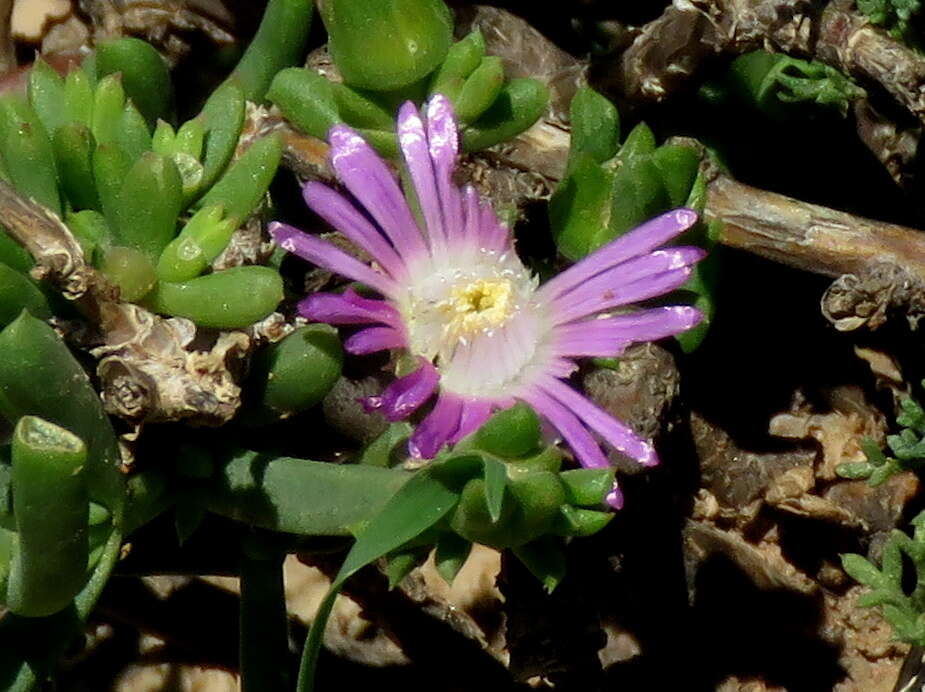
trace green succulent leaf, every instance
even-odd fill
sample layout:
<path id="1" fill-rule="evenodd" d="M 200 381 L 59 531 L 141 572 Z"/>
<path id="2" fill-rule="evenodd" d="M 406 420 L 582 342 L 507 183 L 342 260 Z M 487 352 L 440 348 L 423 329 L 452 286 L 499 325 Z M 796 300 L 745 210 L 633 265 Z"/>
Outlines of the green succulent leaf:
<path id="1" fill-rule="evenodd" d="M 64 91 L 64 79 L 40 55 L 36 60 L 29 75 L 28 90 L 29 101 L 47 132 L 53 134 L 58 128 L 66 122 L 66 114 L 62 106 L 65 100 Z"/>
<path id="2" fill-rule="evenodd" d="M 442 0 L 377 0 L 373 2 L 353 2 L 349 0 L 327 0 L 319 9 L 328 33 L 328 46 L 332 57 L 347 85 L 375 91 L 393 91 L 417 82 L 433 71 L 446 57 L 451 43 L 453 23 L 449 10 Z M 376 55 L 376 60 L 370 60 L 369 55 Z"/>
<path id="3" fill-rule="evenodd" d="M 529 544 L 517 547 L 513 549 L 514 554 L 543 585 L 547 592 L 551 593 L 559 584 L 564 577 L 566 569 L 565 557 L 559 542 L 552 538 L 546 538 Z"/>
<path id="4" fill-rule="evenodd" d="M 4 354 L 0 361 L 0 413 L 14 424 L 24 415 L 37 416 L 68 430 L 79 437 L 87 447 L 87 482 L 91 499 L 109 509 L 119 523 L 125 499 L 125 478 L 120 470 L 121 458 L 114 432 L 100 400 L 86 373 L 51 327 L 26 312 L 0 332 L 0 351 Z M 36 387 L 35 382 L 42 382 L 44 386 Z"/>
<path id="5" fill-rule="evenodd" d="M 341 121 L 339 106 L 335 98 L 333 85 L 322 76 L 303 68 L 289 68 L 276 74 L 266 97 L 281 110 L 285 117 L 306 133 L 319 138 L 325 138 L 329 129 Z"/>
<path id="6" fill-rule="evenodd" d="M 249 217 L 263 200 L 278 168 L 282 155 L 282 140 L 278 134 L 272 134 L 255 141 L 228 169 L 225 173 L 200 200 L 199 207 L 221 205 L 227 217 L 235 220 L 239 224 Z"/>
<path id="7" fill-rule="evenodd" d="M 187 318 L 201 326 L 222 329 L 232 329 L 248 327 L 263 319 L 273 312 L 283 298 L 283 288 L 282 279 L 277 271 L 269 267 L 246 264 L 178 283 L 160 282 L 145 297 L 144 304 L 153 311 L 163 314 Z"/>
<path id="8" fill-rule="evenodd" d="M 533 409 L 523 402 L 517 402 L 514 406 L 497 412 L 483 425 L 475 435 L 474 442 L 478 447 L 499 457 L 510 458 L 524 457 L 538 450 L 540 442 L 540 421 Z"/>
<path id="9" fill-rule="evenodd" d="M 303 411 L 319 403 L 335 384 L 341 374 L 344 354 L 336 329 L 324 324 L 314 324 L 300 327 L 281 341 L 271 345 L 259 352 L 253 362 L 249 382 L 253 405 L 272 419 L 284 418 Z"/>
<path id="10" fill-rule="evenodd" d="M 258 103 L 263 101 L 272 80 L 280 70 L 300 63 L 304 57 L 313 13 L 313 3 L 309 0 L 269 0 L 256 34 L 229 79 L 241 89 L 245 98 Z"/>
<path id="11" fill-rule="evenodd" d="M 14 430 L 12 453 L 12 478 L 13 506 L 17 531 L 4 602 L 14 613 L 34 617 L 47 616 L 64 609 L 81 590 L 87 579 L 89 502 L 86 478 L 87 447 L 80 438 L 54 424 L 34 416 L 22 416 Z"/>
<path id="12" fill-rule="evenodd" d="M 548 103 L 549 93 L 547 87 L 540 81 L 529 78 L 514 78 L 505 84 L 492 104 L 479 118 L 463 131 L 463 149 L 467 152 L 478 151 L 513 138 L 533 125 L 545 111 Z"/>
<path id="13" fill-rule="evenodd" d="M 125 94 L 134 102 L 150 127 L 153 127 L 159 118 L 167 118 L 172 108 L 173 91 L 169 71 L 164 60 L 154 47 L 141 39 L 126 37 L 103 43 L 97 46 L 96 55 L 96 66 L 97 76 L 101 79 L 108 75 L 119 73 Z"/>
<path id="14" fill-rule="evenodd" d="M 24 310 L 39 319 L 46 320 L 52 317 L 52 311 L 47 298 L 27 276 L 0 262 L 0 328 L 4 327 L 15 320 Z"/>
<path id="15" fill-rule="evenodd" d="M 234 153 L 243 126 L 245 114 L 245 97 L 241 88 L 232 83 L 226 82 L 211 95 L 197 118 L 202 124 L 204 131 L 204 148 L 202 156 L 203 172 L 200 190 L 209 190 L 214 183 L 226 168 Z"/>
<path id="16" fill-rule="evenodd" d="M 601 164 L 615 156 L 619 147 L 620 135 L 620 122 L 617 110 L 610 100 L 588 87 L 581 87 L 576 93 L 572 100 L 570 107 L 571 134 L 570 151 L 570 159 L 579 154 L 588 155 L 596 163 Z"/>
<path id="17" fill-rule="evenodd" d="M 467 560 L 472 550 L 472 543 L 453 533 L 447 532 L 441 534 L 437 541 L 435 555 L 435 564 L 438 572 L 448 584 L 452 584 L 461 569 Z"/>
<path id="18" fill-rule="evenodd" d="M 212 480 L 207 497 L 210 511 L 265 529 L 303 535 L 332 536 L 348 536 L 358 527 L 372 521 L 394 495 L 412 476 L 408 472 L 362 465 L 341 465 L 277 456 L 250 451 L 232 452 Z"/>
<path id="19" fill-rule="evenodd" d="M 480 31 L 476 30 L 451 46 L 448 50 L 446 57 L 431 77 L 429 89 L 429 95 L 442 94 L 455 102 L 464 85 L 466 79 L 476 70 L 485 55 L 485 44 L 484 39 Z"/>
<path id="20" fill-rule="evenodd" d="M 57 174 L 52 144 L 48 134 L 37 114 L 25 100 L 17 96 L 0 96 L 0 150 L 5 168 L 11 181 L 21 195 L 33 199 L 60 216 L 62 208 L 58 187 Z"/>

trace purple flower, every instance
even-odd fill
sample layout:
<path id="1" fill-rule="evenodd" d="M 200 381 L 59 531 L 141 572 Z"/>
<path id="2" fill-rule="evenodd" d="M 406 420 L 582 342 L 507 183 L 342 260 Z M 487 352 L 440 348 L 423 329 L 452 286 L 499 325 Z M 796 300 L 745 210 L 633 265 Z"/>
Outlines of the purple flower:
<path id="1" fill-rule="evenodd" d="M 671 306 L 626 313 L 629 304 L 658 296 L 683 285 L 705 252 L 695 247 L 658 248 L 696 223 L 696 213 L 687 209 L 672 210 L 613 241 L 541 286 L 515 253 L 510 231 L 499 222 L 489 203 L 481 201 L 472 186 L 460 190 L 452 180 L 458 152 L 458 132 L 450 102 L 438 94 L 427 105 L 425 122 L 412 102 L 404 103 L 398 114 L 398 137 L 426 229 L 420 228 L 392 172 L 355 131 L 339 124 L 330 130 L 331 164 L 349 196 L 314 181 L 304 187 L 306 204 L 375 260 L 373 266 L 367 265 L 329 243 L 278 222 L 269 228 L 276 242 L 291 253 L 375 290 L 383 299 L 366 298 L 349 289 L 342 294 L 317 293 L 300 302 L 298 311 L 308 319 L 340 325 L 367 325 L 345 340 L 346 351 L 359 355 L 390 349 L 405 349 L 421 363 L 415 371 L 395 380 L 378 396 L 365 400 L 366 409 L 380 411 L 391 422 L 406 418 L 436 396 L 436 402 L 409 439 L 409 452 L 420 458 L 429 458 L 478 429 L 495 410 L 511 406 L 517 399 L 526 402 L 557 430 L 582 465 L 595 468 L 609 466 L 598 439 L 647 467 L 659 463 L 652 445 L 590 401 L 564 381 L 577 368 L 575 358 L 620 355 L 629 344 L 668 337 L 694 326 L 702 316 L 693 306 Z M 617 509 L 622 505 L 622 496 L 616 485 L 606 500 Z"/>

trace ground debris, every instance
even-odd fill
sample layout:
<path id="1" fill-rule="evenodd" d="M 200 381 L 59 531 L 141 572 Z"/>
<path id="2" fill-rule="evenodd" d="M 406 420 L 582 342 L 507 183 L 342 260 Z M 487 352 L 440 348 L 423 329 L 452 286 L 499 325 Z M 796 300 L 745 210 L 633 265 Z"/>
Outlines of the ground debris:
<path id="1" fill-rule="evenodd" d="M 754 543 L 748 541 L 736 530 L 722 530 L 697 521 L 687 521 L 683 531 L 685 561 L 690 585 L 700 564 L 715 555 L 720 554 L 742 569 L 760 589 L 784 589 L 807 594 L 814 594 L 820 588 L 812 579 L 798 570 L 785 559 L 776 540 L 777 536 L 773 531 L 767 533 L 762 541 Z"/>
<path id="2" fill-rule="evenodd" d="M 833 688 L 834 692 L 891 692 L 910 646 L 892 638 L 892 630 L 875 609 L 857 607 L 857 599 L 866 592 L 866 587 L 854 586 L 840 596 L 827 592 L 824 596 L 824 618 L 821 631 L 822 637 L 838 644 L 841 652 L 839 662 L 846 670 L 846 677 Z"/>
<path id="3" fill-rule="evenodd" d="M 804 617 L 815 646 L 826 647 L 828 663 L 819 663 L 817 674 L 827 681 L 824 688 L 847 692 L 889 692 L 893 687 L 908 647 L 892 640 L 891 631 L 878 610 L 858 608 L 855 601 L 867 589 L 853 584 L 841 569 L 838 555 L 845 552 L 876 552 L 889 531 L 901 524 L 907 504 L 919 493 L 919 482 L 913 473 L 899 473 L 876 488 L 864 481 L 840 479 L 834 471 L 840 463 L 864 460 L 860 442 L 866 436 L 882 442 L 887 427 L 883 414 L 869 402 L 860 386 L 840 386 L 824 393 L 825 409 L 818 410 L 798 391 L 789 411 L 775 415 L 769 423 L 770 434 L 802 443 L 811 439 L 819 451 L 801 447 L 759 452 L 743 449 L 727 432 L 695 413 L 691 417 L 691 427 L 700 462 L 702 486 L 694 498 L 693 511 L 684 526 L 684 562 L 691 602 L 709 601 L 727 589 L 741 589 L 744 598 L 780 599 L 783 605 L 774 618 Z M 798 690 L 792 683 L 781 685 L 773 674 L 744 675 L 730 674 L 717 684 L 716 690 Z M 757 620 L 762 626 L 779 627 L 763 616 Z M 739 627 L 729 621 L 721 627 Z M 785 594 L 801 595 L 796 601 Z"/>
<path id="4" fill-rule="evenodd" d="M 803 448 L 794 448 L 782 451 L 754 452 L 742 449 L 729 434 L 717 426 L 712 424 L 695 412 L 691 416 L 691 429 L 700 462 L 702 486 L 714 496 L 719 504 L 744 518 L 754 516 L 776 479 L 794 469 L 812 469 L 816 455 L 814 451 Z M 786 482 L 793 482 L 792 474 Z"/>
<path id="5" fill-rule="evenodd" d="M 89 18 L 94 42 L 125 35 L 137 35 L 160 48 L 170 63 L 176 64 L 191 51 L 193 42 L 189 35 L 193 33 L 200 33 L 218 44 L 230 44 L 236 39 L 229 29 L 233 16 L 225 0 L 78 0 L 80 7 Z"/>
<path id="6" fill-rule="evenodd" d="M 815 412 L 802 393 L 796 392 L 789 412 L 775 415 L 769 423 L 770 435 L 797 440 L 814 439 L 820 444 L 822 458 L 816 469 L 816 477 L 825 480 L 837 479 L 836 469 L 842 463 L 866 461 L 866 457 L 860 444 L 865 438 L 869 438 L 882 447 L 885 440 L 886 428 L 886 417 L 868 402 L 861 387 L 850 385 L 836 388 L 827 393 L 831 410 L 827 412 Z"/>

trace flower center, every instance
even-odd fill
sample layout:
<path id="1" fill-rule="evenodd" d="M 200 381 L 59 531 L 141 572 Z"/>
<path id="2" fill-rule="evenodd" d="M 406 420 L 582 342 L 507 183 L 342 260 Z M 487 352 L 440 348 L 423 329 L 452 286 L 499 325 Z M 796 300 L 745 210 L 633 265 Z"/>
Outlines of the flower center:
<path id="1" fill-rule="evenodd" d="M 506 279 L 478 279 L 465 284 L 454 286 L 449 297 L 440 303 L 439 308 L 444 311 L 447 319 L 445 330 L 447 335 L 456 338 L 464 338 L 475 332 L 495 328 L 503 324 L 509 317 L 514 307 L 511 283 Z"/>
<path id="2" fill-rule="evenodd" d="M 498 252 L 463 248 L 456 252 L 447 254 L 414 268 L 407 286 L 407 292 L 398 303 L 407 330 L 409 351 L 433 361 L 441 374 L 441 385 L 459 394 L 471 396 L 508 396 L 510 387 L 518 382 L 521 375 L 532 361 L 540 345 L 539 317 L 533 298 L 538 282 L 524 266 L 514 252 Z"/>

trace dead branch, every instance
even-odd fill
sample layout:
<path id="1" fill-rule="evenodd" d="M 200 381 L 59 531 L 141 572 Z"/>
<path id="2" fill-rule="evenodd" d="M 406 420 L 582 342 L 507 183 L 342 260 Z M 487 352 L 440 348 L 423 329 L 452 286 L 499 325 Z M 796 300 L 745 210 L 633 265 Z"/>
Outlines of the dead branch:
<path id="1" fill-rule="evenodd" d="M 723 222 L 718 241 L 800 269 L 830 276 L 839 276 L 822 298 L 822 312 L 840 330 L 852 330 L 864 325 L 875 328 L 883 324 L 890 309 L 903 308 L 914 323 L 925 313 L 925 234 L 914 229 L 868 219 L 747 186 L 723 174 L 717 174 L 709 184 L 705 215 Z"/>
<path id="2" fill-rule="evenodd" d="M 619 91 L 632 100 L 660 102 L 675 91 L 711 57 L 720 54 L 737 54 L 758 49 L 776 50 L 796 57 L 819 60 L 853 77 L 877 83 L 921 120 L 925 120 L 925 58 L 872 25 L 845 0 L 835 0 L 822 7 L 807 0 L 676 0 L 659 18 L 643 27 L 633 42 L 613 63 L 600 65 L 602 84 Z"/>
<path id="3" fill-rule="evenodd" d="M 805 0 L 677 0 L 658 18 L 641 28 L 630 46 L 616 57 L 599 62 L 592 71 L 592 82 L 607 92 L 618 94 L 632 102 L 662 102 L 676 92 L 710 60 L 721 54 L 734 55 L 758 49 L 777 51 L 796 57 L 821 61 L 866 84 L 875 82 L 920 121 L 925 121 L 925 58 L 875 27 L 846 0 L 836 0 L 822 6 Z M 908 184 L 908 170 L 921 133 L 917 130 L 905 130 L 878 114 L 863 96 L 853 106 L 859 136 L 900 185 Z"/>
<path id="4" fill-rule="evenodd" d="M 898 264 L 919 281 L 925 280 L 925 239 L 919 231 L 901 226 L 871 220 L 751 187 L 720 173 L 709 183 L 706 215 L 723 221 L 720 242 L 802 269 L 831 276 L 860 272 L 876 264 L 887 263 Z"/>

